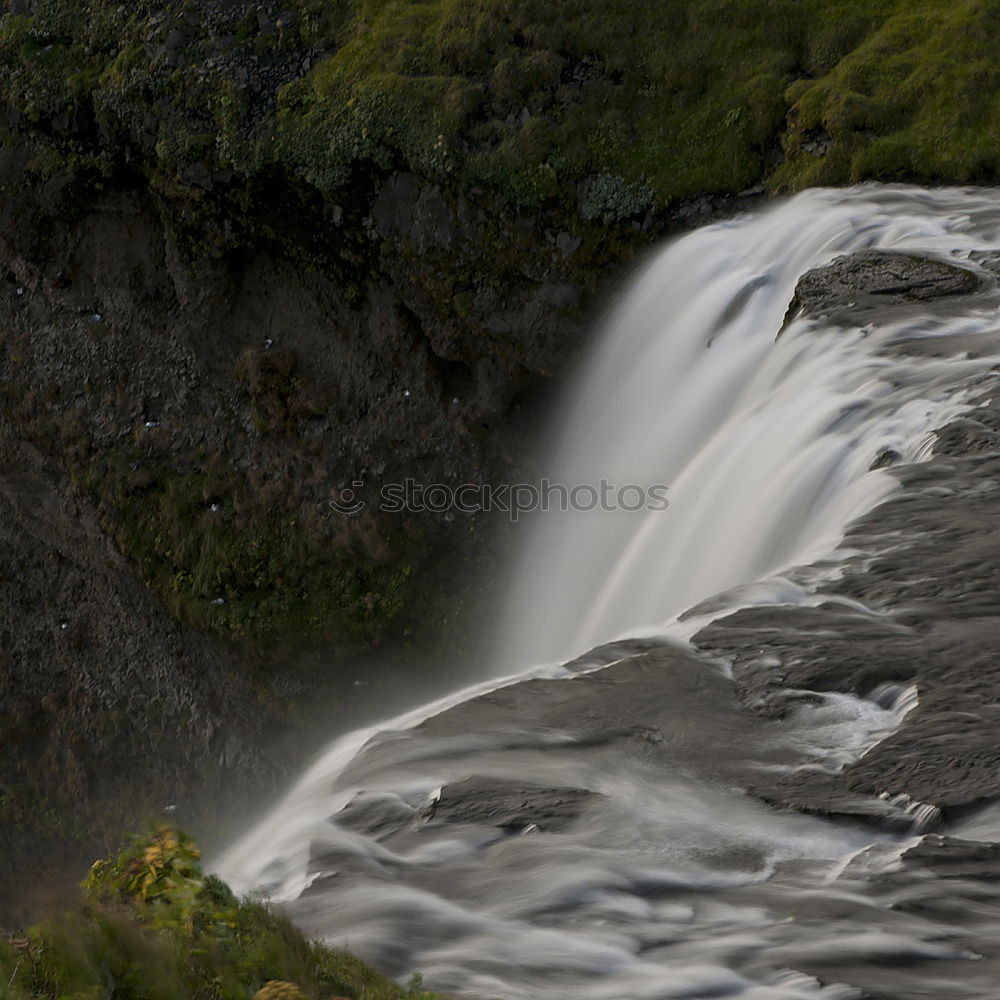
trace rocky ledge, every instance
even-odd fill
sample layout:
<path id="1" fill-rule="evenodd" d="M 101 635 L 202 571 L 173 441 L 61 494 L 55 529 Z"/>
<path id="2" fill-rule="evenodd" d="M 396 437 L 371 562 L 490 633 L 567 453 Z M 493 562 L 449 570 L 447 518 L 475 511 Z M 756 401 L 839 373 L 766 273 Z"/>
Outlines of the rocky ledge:
<path id="1" fill-rule="evenodd" d="M 949 262 L 885 250 L 867 250 L 843 256 L 826 266 L 809 271 L 798 282 L 785 319 L 785 325 L 799 315 L 849 318 L 854 322 L 874 311 L 917 303 L 923 305 L 934 300 L 971 293 L 979 287 L 980 280 L 974 271 Z"/>

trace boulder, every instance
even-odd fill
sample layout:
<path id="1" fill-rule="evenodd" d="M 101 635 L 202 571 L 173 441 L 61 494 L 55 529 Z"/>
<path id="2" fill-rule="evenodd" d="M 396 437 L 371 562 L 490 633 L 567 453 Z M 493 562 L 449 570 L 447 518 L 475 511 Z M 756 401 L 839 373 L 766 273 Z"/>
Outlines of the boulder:
<path id="1" fill-rule="evenodd" d="M 969 294 L 979 287 L 979 279 L 973 271 L 944 261 L 897 252 L 880 250 L 865 250 L 838 258 L 828 265 L 810 270 L 800 278 L 785 317 L 784 327 L 799 315 L 836 318 L 838 314 L 879 307 L 927 301 L 944 297 Z"/>
<path id="2" fill-rule="evenodd" d="M 482 824 L 508 829 L 520 829 L 533 826 L 545 831 L 555 831 L 567 827 L 576 819 L 591 800 L 601 797 L 585 789 L 569 787 L 546 787 L 539 785 L 477 776 L 443 787 L 439 797 L 431 806 L 430 816 L 437 821 Z"/>

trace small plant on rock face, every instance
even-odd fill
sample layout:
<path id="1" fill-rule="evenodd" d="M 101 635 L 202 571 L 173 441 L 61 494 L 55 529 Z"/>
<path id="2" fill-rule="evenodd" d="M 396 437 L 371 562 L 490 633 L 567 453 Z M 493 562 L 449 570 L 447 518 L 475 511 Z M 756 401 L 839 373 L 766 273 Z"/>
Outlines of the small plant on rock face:
<path id="1" fill-rule="evenodd" d="M 6 939 L 0 934 L 0 1000 L 165 1000 L 435 1000 L 416 980 L 404 988 L 349 955 L 307 940 L 288 920 L 256 902 L 239 901 L 220 880 L 203 872 L 197 847 L 188 837 L 173 828 L 162 827 L 146 837 L 137 837 L 115 859 L 96 863 L 85 881 L 86 905 L 63 921 L 30 928 L 26 933 Z"/>
<path id="2" fill-rule="evenodd" d="M 254 996 L 253 1000 L 304 1000 L 304 995 L 296 984 L 273 980 L 266 983 Z"/>
<path id="3" fill-rule="evenodd" d="M 606 174 L 600 174 L 587 185 L 581 204 L 581 213 L 587 220 L 602 219 L 606 222 L 620 221 L 641 214 L 653 206 L 655 193 L 647 185 L 639 183 L 631 183 L 618 176 Z"/>
<path id="4" fill-rule="evenodd" d="M 83 885 L 91 897 L 105 902 L 141 904 L 152 925 L 192 933 L 197 929 L 206 930 L 210 924 L 217 930 L 235 926 L 232 910 L 236 905 L 235 898 L 225 885 L 213 877 L 203 875 L 199 851 L 194 842 L 178 831 L 164 826 L 148 837 L 138 838 L 113 861 L 96 861 Z"/>

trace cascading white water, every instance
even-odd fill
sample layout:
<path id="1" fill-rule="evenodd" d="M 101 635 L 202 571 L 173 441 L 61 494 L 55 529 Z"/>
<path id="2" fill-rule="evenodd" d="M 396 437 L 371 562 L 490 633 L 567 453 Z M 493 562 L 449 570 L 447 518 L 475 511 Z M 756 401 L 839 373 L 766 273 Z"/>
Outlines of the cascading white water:
<path id="1" fill-rule="evenodd" d="M 337 742 L 266 819 L 219 859 L 215 868 L 239 890 L 259 889 L 283 904 L 307 930 L 369 957 L 401 977 L 419 969 L 429 985 L 469 997 L 616 1000 L 710 995 L 779 1000 L 857 997 L 858 992 L 787 971 L 816 951 L 840 947 L 846 955 L 952 956 L 918 921 L 888 920 L 885 904 L 864 895 L 864 872 L 850 858 L 877 839 L 870 831 L 772 811 L 690 767 L 665 770 L 619 749 L 588 746 L 555 727 L 533 728 L 518 717 L 463 733 L 421 722 L 526 674 L 488 682 Z M 543 515 L 534 524 L 501 621 L 498 662 L 508 670 L 567 657 L 622 634 L 669 631 L 678 614 L 722 591 L 734 591 L 718 607 L 759 600 L 809 600 L 801 584 L 762 579 L 833 552 L 849 520 L 873 507 L 893 489 L 893 479 L 869 466 L 886 447 L 911 462 L 928 456 L 930 432 L 963 408 L 968 387 L 994 363 L 956 352 L 893 352 L 891 342 L 916 332 L 891 321 L 855 330 L 796 320 L 775 340 L 798 276 L 855 248 L 884 247 L 951 257 L 1000 243 L 1000 202 L 992 192 L 867 187 L 806 193 L 758 214 L 705 228 L 670 244 L 642 273 L 607 326 L 561 420 L 549 477 L 564 484 L 670 485 L 668 511 Z M 429 823 L 425 807 L 440 787 L 474 774 L 590 790 L 601 802 L 564 832 L 516 836 L 480 827 Z M 893 728 L 900 715 L 857 699 L 833 696 L 796 714 L 773 744 L 800 750 L 808 742 L 840 766 Z M 922 336 L 998 334 L 995 306 L 960 315 L 925 319 Z M 847 925 L 791 921 L 790 914 L 808 910 L 826 879 L 855 914 Z M 359 803 L 385 820 L 360 830 L 340 810 Z M 569 685 L 582 683 L 573 672 L 551 666 L 530 671 Z M 772 747 L 749 751 L 773 769 Z"/>
<path id="2" fill-rule="evenodd" d="M 954 414 L 955 362 L 935 366 L 883 356 L 879 349 L 904 331 L 825 329 L 812 322 L 796 322 L 775 341 L 799 275 L 844 253 L 874 247 L 944 254 L 993 245 L 999 206 L 992 193 L 871 188 L 852 191 L 814 190 L 756 216 L 707 227 L 672 243 L 645 268 L 603 333 L 560 422 L 550 477 L 559 483 L 669 484 L 668 511 L 539 515 L 515 575 L 497 635 L 497 658 L 508 670 L 531 662 L 564 660 L 598 643 L 664 623 L 703 599 L 835 549 L 846 523 L 877 504 L 893 487 L 889 475 L 867 471 L 884 447 L 913 462 L 924 452 L 930 431 Z"/>

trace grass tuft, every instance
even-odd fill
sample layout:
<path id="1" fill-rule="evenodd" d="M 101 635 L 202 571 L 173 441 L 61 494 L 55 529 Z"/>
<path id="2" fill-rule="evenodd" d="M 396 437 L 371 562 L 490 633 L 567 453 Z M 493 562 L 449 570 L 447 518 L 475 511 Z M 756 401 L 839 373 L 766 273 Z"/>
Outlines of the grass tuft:
<path id="1" fill-rule="evenodd" d="M 405 988 L 349 955 L 306 939 L 289 921 L 258 902 L 238 900 L 222 881 L 203 872 L 198 851 L 192 841 L 177 830 L 165 827 L 133 841 L 116 859 L 96 862 L 84 884 L 85 898 L 76 912 L 0 940 L 0 1000 L 97 1000 L 104 997 L 126 1000 L 433 1000 L 434 995 L 420 988 L 418 976 Z"/>

